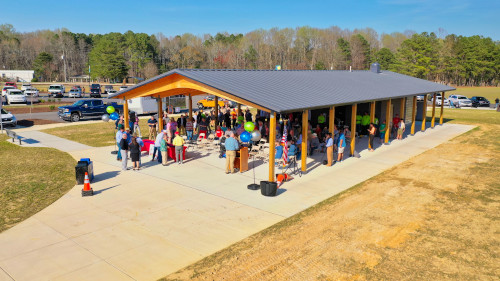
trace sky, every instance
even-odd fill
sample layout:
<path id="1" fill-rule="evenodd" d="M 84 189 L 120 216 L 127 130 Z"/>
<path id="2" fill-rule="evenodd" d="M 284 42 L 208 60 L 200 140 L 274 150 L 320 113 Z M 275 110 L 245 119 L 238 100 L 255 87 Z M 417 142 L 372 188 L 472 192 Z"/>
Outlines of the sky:
<path id="1" fill-rule="evenodd" d="M 294 1 L 253 0 L 249 1 L 235 0 L 230 1 L 214 0 L 199 1 L 195 0 L 185 1 L 156 0 L 138 1 L 122 0 L 118 1 L 94 0 L 79 1 L 33 0 L 22 0 L 17 3 L 25 7 L 12 12 L 3 12 L 0 18 L 0 24 L 12 24 L 17 31 L 22 32 L 50 29 L 66 28 L 75 33 L 94 33 L 125 32 L 129 30 L 151 34 L 162 33 L 168 37 L 186 33 L 197 35 L 210 34 L 214 35 L 218 32 L 245 33 L 258 29 L 263 29 L 308 26 L 322 28 L 337 26 L 343 29 L 350 29 L 370 27 L 379 33 L 403 32 L 406 30 L 434 32 L 439 35 L 453 34 L 469 36 L 480 35 L 500 41 L 500 0 L 358 0 L 328 1 L 310 0 Z M 4 8 L 13 2 L 6 0 L 0 0 Z M 438 34 L 439 29 L 446 31 Z"/>

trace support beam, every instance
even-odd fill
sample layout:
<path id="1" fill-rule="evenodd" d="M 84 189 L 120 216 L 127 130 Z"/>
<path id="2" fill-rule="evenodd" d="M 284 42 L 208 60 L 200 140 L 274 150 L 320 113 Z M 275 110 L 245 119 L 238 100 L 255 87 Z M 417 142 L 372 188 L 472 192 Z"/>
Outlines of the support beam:
<path id="1" fill-rule="evenodd" d="M 191 94 L 189 94 L 189 118 L 193 118 L 193 96 L 192 98 Z"/>
<path id="2" fill-rule="evenodd" d="M 218 116 L 219 111 L 218 100 L 219 102 L 218 96 L 215 96 L 214 102 L 215 101 L 214 107 L 215 119 L 214 126 L 214 130 L 218 129 L 217 128 Z"/>
<path id="3" fill-rule="evenodd" d="M 159 131 L 160 133 L 163 129 L 163 111 L 162 98 L 157 97 L 158 111 L 158 117 Z"/>
<path id="4" fill-rule="evenodd" d="M 415 133 L 415 123 L 416 119 L 417 101 L 417 97 L 415 96 L 413 96 L 412 113 L 412 118 L 411 131 L 411 135 L 414 135 Z"/>
<path id="5" fill-rule="evenodd" d="M 388 99 L 386 105 L 386 129 L 384 143 L 387 144 L 389 143 L 389 136 L 391 133 L 391 128 L 392 130 L 391 123 L 391 99 Z"/>
<path id="6" fill-rule="evenodd" d="M 124 99 L 123 112 L 124 121 L 124 125 L 125 129 L 130 129 L 129 126 L 129 115 L 128 104 L 127 99 Z"/>
<path id="7" fill-rule="evenodd" d="M 238 115 L 239 117 L 241 113 L 241 103 L 238 103 L 237 108 L 237 117 L 238 119 Z M 276 113 L 275 114 L 276 116 Z"/>
<path id="8" fill-rule="evenodd" d="M 400 119 L 405 119 L 405 111 L 406 99 L 404 96 L 402 99 L 401 97 L 400 108 Z M 406 120 L 405 121 L 406 123 Z"/>
<path id="9" fill-rule="evenodd" d="M 425 94 L 424 97 L 422 111 L 422 121 L 421 130 L 422 132 L 425 131 L 426 126 L 426 122 L 427 106 L 427 94 Z"/>
<path id="10" fill-rule="evenodd" d="M 307 156 L 308 148 L 307 150 L 308 138 L 308 118 L 309 110 L 304 110 L 302 113 L 302 142 L 301 163 L 301 169 L 303 173 L 305 173 L 307 169 Z"/>
<path id="11" fill-rule="evenodd" d="M 431 128 L 434 128 L 435 124 L 435 112 L 436 102 L 436 98 L 437 94 L 435 92 L 433 95 L 432 111 Z"/>
<path id="12" fill-rule="evenodd" d="M 439 124 L 442 125 L 443 123 L 443 118 L 444 108 L 445 92 L 441 92 L 441 104 L 440 115 L 440 119 Z"/>
<path id="13" fill-rule="evenodd" d="M 334 136 L 334 132 L 335 114 L 335 106 L 331 106 L 329 112 L 329 131 L 332 135 L 332 137 Z"/>
<path id="14" fill-rule="evenodd" d="M 356 121 L 357 109 L 357 105 L 356 103 L 352 105 L 351 120 L 351 135 L 350 152 L 350 156 L 353 156 L 354 154 L 355 148 L 356 130 Z"/>
<path id="15" fill-rule="evenodd" d="M 273 111 L 271 111 L 270 116 L 269 138 L 269 181 L 274 183 L 275 179 L 275 152 L 276 130 L 276 113 Z"/>
<path id="16" fill-rule="evenodd" d="M 370 123 L 374 123 L 375 119 L 375 113 L 376 105 L 376 101 L 372 101 L 374 102 L 371 102 L 370 107 Z"/>

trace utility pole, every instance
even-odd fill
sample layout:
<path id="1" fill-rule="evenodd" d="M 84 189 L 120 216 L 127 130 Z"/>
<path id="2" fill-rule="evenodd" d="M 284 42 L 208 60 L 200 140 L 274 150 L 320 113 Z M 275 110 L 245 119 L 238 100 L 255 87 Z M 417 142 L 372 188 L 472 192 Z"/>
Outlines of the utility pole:
<path id="1" fill-rule="evenodd" d="M 62 61 L 63 59 L 64 75 L 64 81 L 66 84 L 67 80 L 67 75 L 66 66 L 66 62 L 65 58 L 64 49 L 63 50 L 63 55 L 61 57 Z"/>

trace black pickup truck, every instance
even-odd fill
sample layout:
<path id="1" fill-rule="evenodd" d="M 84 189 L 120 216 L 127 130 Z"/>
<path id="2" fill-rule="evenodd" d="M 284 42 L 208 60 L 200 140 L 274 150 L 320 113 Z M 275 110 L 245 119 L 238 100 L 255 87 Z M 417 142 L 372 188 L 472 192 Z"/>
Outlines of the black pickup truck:
<path id="1" fill-rule="evenodd" d="M 114 107 L 116 112 L 119 114 L 123 111 L 123 105 L 119 105 L 115 102 L 111 103 L 105 103 L 99 99 L 85 99 L 77 101 L 72 105 L 66 106 L 62 106 L 58 108 L 58 115 L 61 119 L 69 121 L 76 122 L 83 118 L 93 118 L 100 117 L 104 114 L 107 114 L 106 109 L 110 105 Z"/>

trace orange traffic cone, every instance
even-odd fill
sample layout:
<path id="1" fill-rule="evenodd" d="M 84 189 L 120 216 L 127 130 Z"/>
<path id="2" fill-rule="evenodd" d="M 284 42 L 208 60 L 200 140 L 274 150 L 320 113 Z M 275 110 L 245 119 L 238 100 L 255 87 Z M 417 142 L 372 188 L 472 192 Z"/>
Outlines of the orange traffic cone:
<path id="1" fill-rule="evenodd" d="M 277 174 L 276 176 L 277 180 L 277 187 L 279 188 L 282 184 L 288 180 L 294 179 L 291 176 L 285 173 L 281 174 Z"/>
<path id="2" fill-rule="evenodd" d="M 90 183 L 89 179 L 88 174 L 89 173 L 85 172 L 84 187 L 82 190 L 82 196 L 91 196 L 93 195 L 93 191 L 91 187 L 90 188 Z"/>

